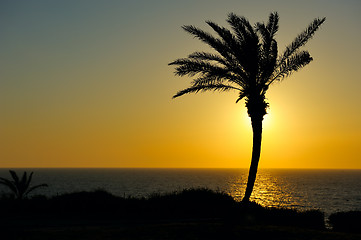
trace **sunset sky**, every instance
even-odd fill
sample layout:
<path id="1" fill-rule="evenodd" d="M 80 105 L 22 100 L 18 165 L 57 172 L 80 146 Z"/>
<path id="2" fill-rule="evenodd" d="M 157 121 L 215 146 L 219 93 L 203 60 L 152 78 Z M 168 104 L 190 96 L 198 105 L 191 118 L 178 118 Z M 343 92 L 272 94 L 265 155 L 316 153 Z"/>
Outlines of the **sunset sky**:
<path id="1" fill-rule="evenodd" d="M 314 60 L 310 65 L 269 89 L 267 97 L 270 104 L 269 114 L 265 118 L 260 168 L 350 168 L 361 169 L 361 31 L 361 0 L 316 0 L 304 1 L 248 0 L 201 1 L 197 0 L 167 1 L 156 0 L 82 1 L 36 1 L 0 1 L 0 168 L 31 167 L 200 167 L 249 168 L 252 146 L 252 132 L 244 101 L 236 104 L 237 92 L 191 94 L 177 99 L 170 99 L 177 91 L 188 86 L 191 79 L 186 77 L 174 77 L 174 68 L 166 64 L 197 50 L 211 51 L 208 47 L 182 30 L 181 25 L 194 25 L 211 32 L 204 20 L 211 20 L 225 26 L 227 14 L 231 12 L 247 17 L 251 23 L 267 20 L 270 12 L 277 11 L 280 16 L 280 27 L 277 37 L 280 52 L 316 17 L 327 17 L 326 21 L 306 46 Z"/>

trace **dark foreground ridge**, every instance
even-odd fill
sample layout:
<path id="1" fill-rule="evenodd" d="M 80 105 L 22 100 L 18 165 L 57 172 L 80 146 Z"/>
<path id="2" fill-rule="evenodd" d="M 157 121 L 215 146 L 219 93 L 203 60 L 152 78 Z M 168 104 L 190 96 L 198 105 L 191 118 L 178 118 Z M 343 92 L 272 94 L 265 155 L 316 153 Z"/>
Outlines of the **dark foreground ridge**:
<path id="1" fill-rule="evenodd" d="M 361 239 L 360 227 L 360 213 L 354 212 L 351 218 L 345 213 L 331 215 L 330 222 L 336 231 L 346 231 L 350 233 L 336 233 L 325 228 L 324 214 L 320 210 L 298 211 L 293 209 L 271 208 L 266 208 L 252 202 L 248 204 L 237 202 L 227 194 L 206 189 L 187 189 L 182 191 L 166 194 L 154 194 L 147 198 L 118 197 L 102 190 L 90 192 L 76 192 L 48 198 L 44 196 L 36 196 L 31 199 L 19 200 L 3 197 L 0 202 L 1 219 L 0 217 L 1 234 L 8 239 L 125 239 L 244 239 L 248 237 L 264 237 L 272 239 Z M 350 229 L 343 228 L 341 224 L 345 224 L 345 219 L 351 219 L 355 228 L 350 228 L 351 224 L 346 224 Z"/>

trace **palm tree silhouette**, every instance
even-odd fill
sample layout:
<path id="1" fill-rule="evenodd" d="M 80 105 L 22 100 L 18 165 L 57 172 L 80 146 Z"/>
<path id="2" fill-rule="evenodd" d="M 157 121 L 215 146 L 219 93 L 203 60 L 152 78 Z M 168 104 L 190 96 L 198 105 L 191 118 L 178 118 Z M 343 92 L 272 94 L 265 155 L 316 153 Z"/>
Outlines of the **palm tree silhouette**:
<path id="1" fill-rule="evenodd" d="M 302 68 L 313 60 L 308 51 L 300 50 L 314 34 L 326 18 L 316 18 L 310 24 L 285 50 L 282 54 L 278 55 L 278 48 L 275 36 L 278 30 L 279 17 L 278 12 L 270 13 L 267 24 L 259 22 L 252 26 L 246 18 L 232 13 L 228 15 L 227 22 L 231 25 L 231 30 L 220 26 L 210 20 L 205 22 L 219 35 L 216 37 L 192 25 L 182 26 L 184 30 L 213 48 L 217 53 L 195 52 L 184 58 L 180 58 L 168 64 L 176 66 L 174 75 L 194 77 L 190 87 L 176 93 L 173 98 L 179 97 L 185 94 L 207 91 L 218 91 L 222 92 L 232 90 L 238 91 L 239 95 L 236 103 L 244 98 L 248 114 L 251 119 L 253 134 L 253 143 L 252 156 L 247 185 L 243 201 L 248 202 L 252 192 L 256 177 L 261 150 L 262 128 L 262 122 L 269 106 L 266 100 L 265 94 L 272 83 L 279 81 Z"/>
<path id="2" fill-rule="evenodd" d="M 22 178 L 20 179 L 17 175 L 15 171 L 9 170 L 10 173 L 13 180 L 9 180 L 5 178 L 0 177 L 0 185 L 4 185 L 10 189 L 18 200 L 22 200 L 24 198 L 31 192 L 38 188 L 43 187 L 48 187 L 48 185 L 46 184 L 41 184 L 30 187 L 30 184 L 32 180 L 33 172 L 30 173 L 29 177 L 27 177 L 27 172 L 24 172 Z"/>

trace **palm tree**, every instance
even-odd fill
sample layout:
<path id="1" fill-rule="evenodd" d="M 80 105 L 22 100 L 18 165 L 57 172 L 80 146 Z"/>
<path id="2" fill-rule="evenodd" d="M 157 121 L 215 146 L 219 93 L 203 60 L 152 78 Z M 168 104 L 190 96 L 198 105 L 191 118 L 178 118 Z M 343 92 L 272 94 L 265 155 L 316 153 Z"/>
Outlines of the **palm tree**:
<path id="1" fill-rule="evenodd" d="M 24 198 L 31 192 L 38 188 L 42 187 L 46 187 L 49 185 L 45 184 L 41 184 L 34 186 L 30 187 L 30 182 L 31 184 L 33 172 L 30 173 L 29 177 L 27 177 L 27 172 L 24 172 L 22 177 L 20 180 L 15 171 L 9 170 L 13 180 L 9 180 L 5 178 L 0 177 L 0 184 L 4 185 L 10 189 L 14 194 L 16 198 L 17 199 L 21 200 Z"/>
<path id="2" fill-rule="evenodd" d="M 208 45 L 216 51 L 216 53 L 200 52 L 194 52 L 186 58 L 180 58 L 168 64 L 176 66 L 174 75 L 194 77 L 190 87 L 176 93 L 173 98 L 179 97 L 185 94 L 209 91 L 217 91 L 221 92 L 235 90 L 239 94 L 236 103 L 244 98 L 248 114 L 251 119 L 253 134 L 253 143 L 252 156 L 247 185 L 243 201 L 248 202 L 252 192 L 256 177 L 261 150 L 262 122 L 269 106 L 266 100 L 265 94 L 272 83 L 279 81 L 302 68 L 313 60 L 308 51 L 300 50 L 314 34 L 326 18 L 316 18 L 310 24 L 285 50 L 282 54 L 278 55 L 278 48 L 275 36 L 278 30 L 279 17 L 278 12 L 270 13 L 267 24 L 259 22 L 252 26 L 246 18 L 232 13 L 228 15 L 227 22 L 231 25 L 231 30 L 220 26 L 210 20 L 205 22 L 218 34 L 218 38 L 192 25 L 182 26 L 184 30 Z"/>

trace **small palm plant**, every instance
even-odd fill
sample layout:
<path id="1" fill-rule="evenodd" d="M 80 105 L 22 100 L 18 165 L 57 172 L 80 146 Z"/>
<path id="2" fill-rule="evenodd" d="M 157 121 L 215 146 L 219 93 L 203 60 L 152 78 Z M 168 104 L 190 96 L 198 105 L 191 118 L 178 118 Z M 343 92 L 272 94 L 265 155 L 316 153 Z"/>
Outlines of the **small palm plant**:
<path id="1" fill-rule="evenodd" d="M 27 197 L 28 194 L 38 188 L 43 187 L 48 187 L 48 185 L 46 184 L 41 184 L 30 187 L 30 184 L 32 180 L 33 172 L 30 173 L 29 177 L 27 176 L 27 172 L 25 171 L 21 179 L 18 176 L 15 171 L 9 170 L 13 180 L 11 180 L 4 178 L 0 177 L 0 185 L 4 185 L 10 189 L 15 196 L 16 199 L 21 200 Z"/>

